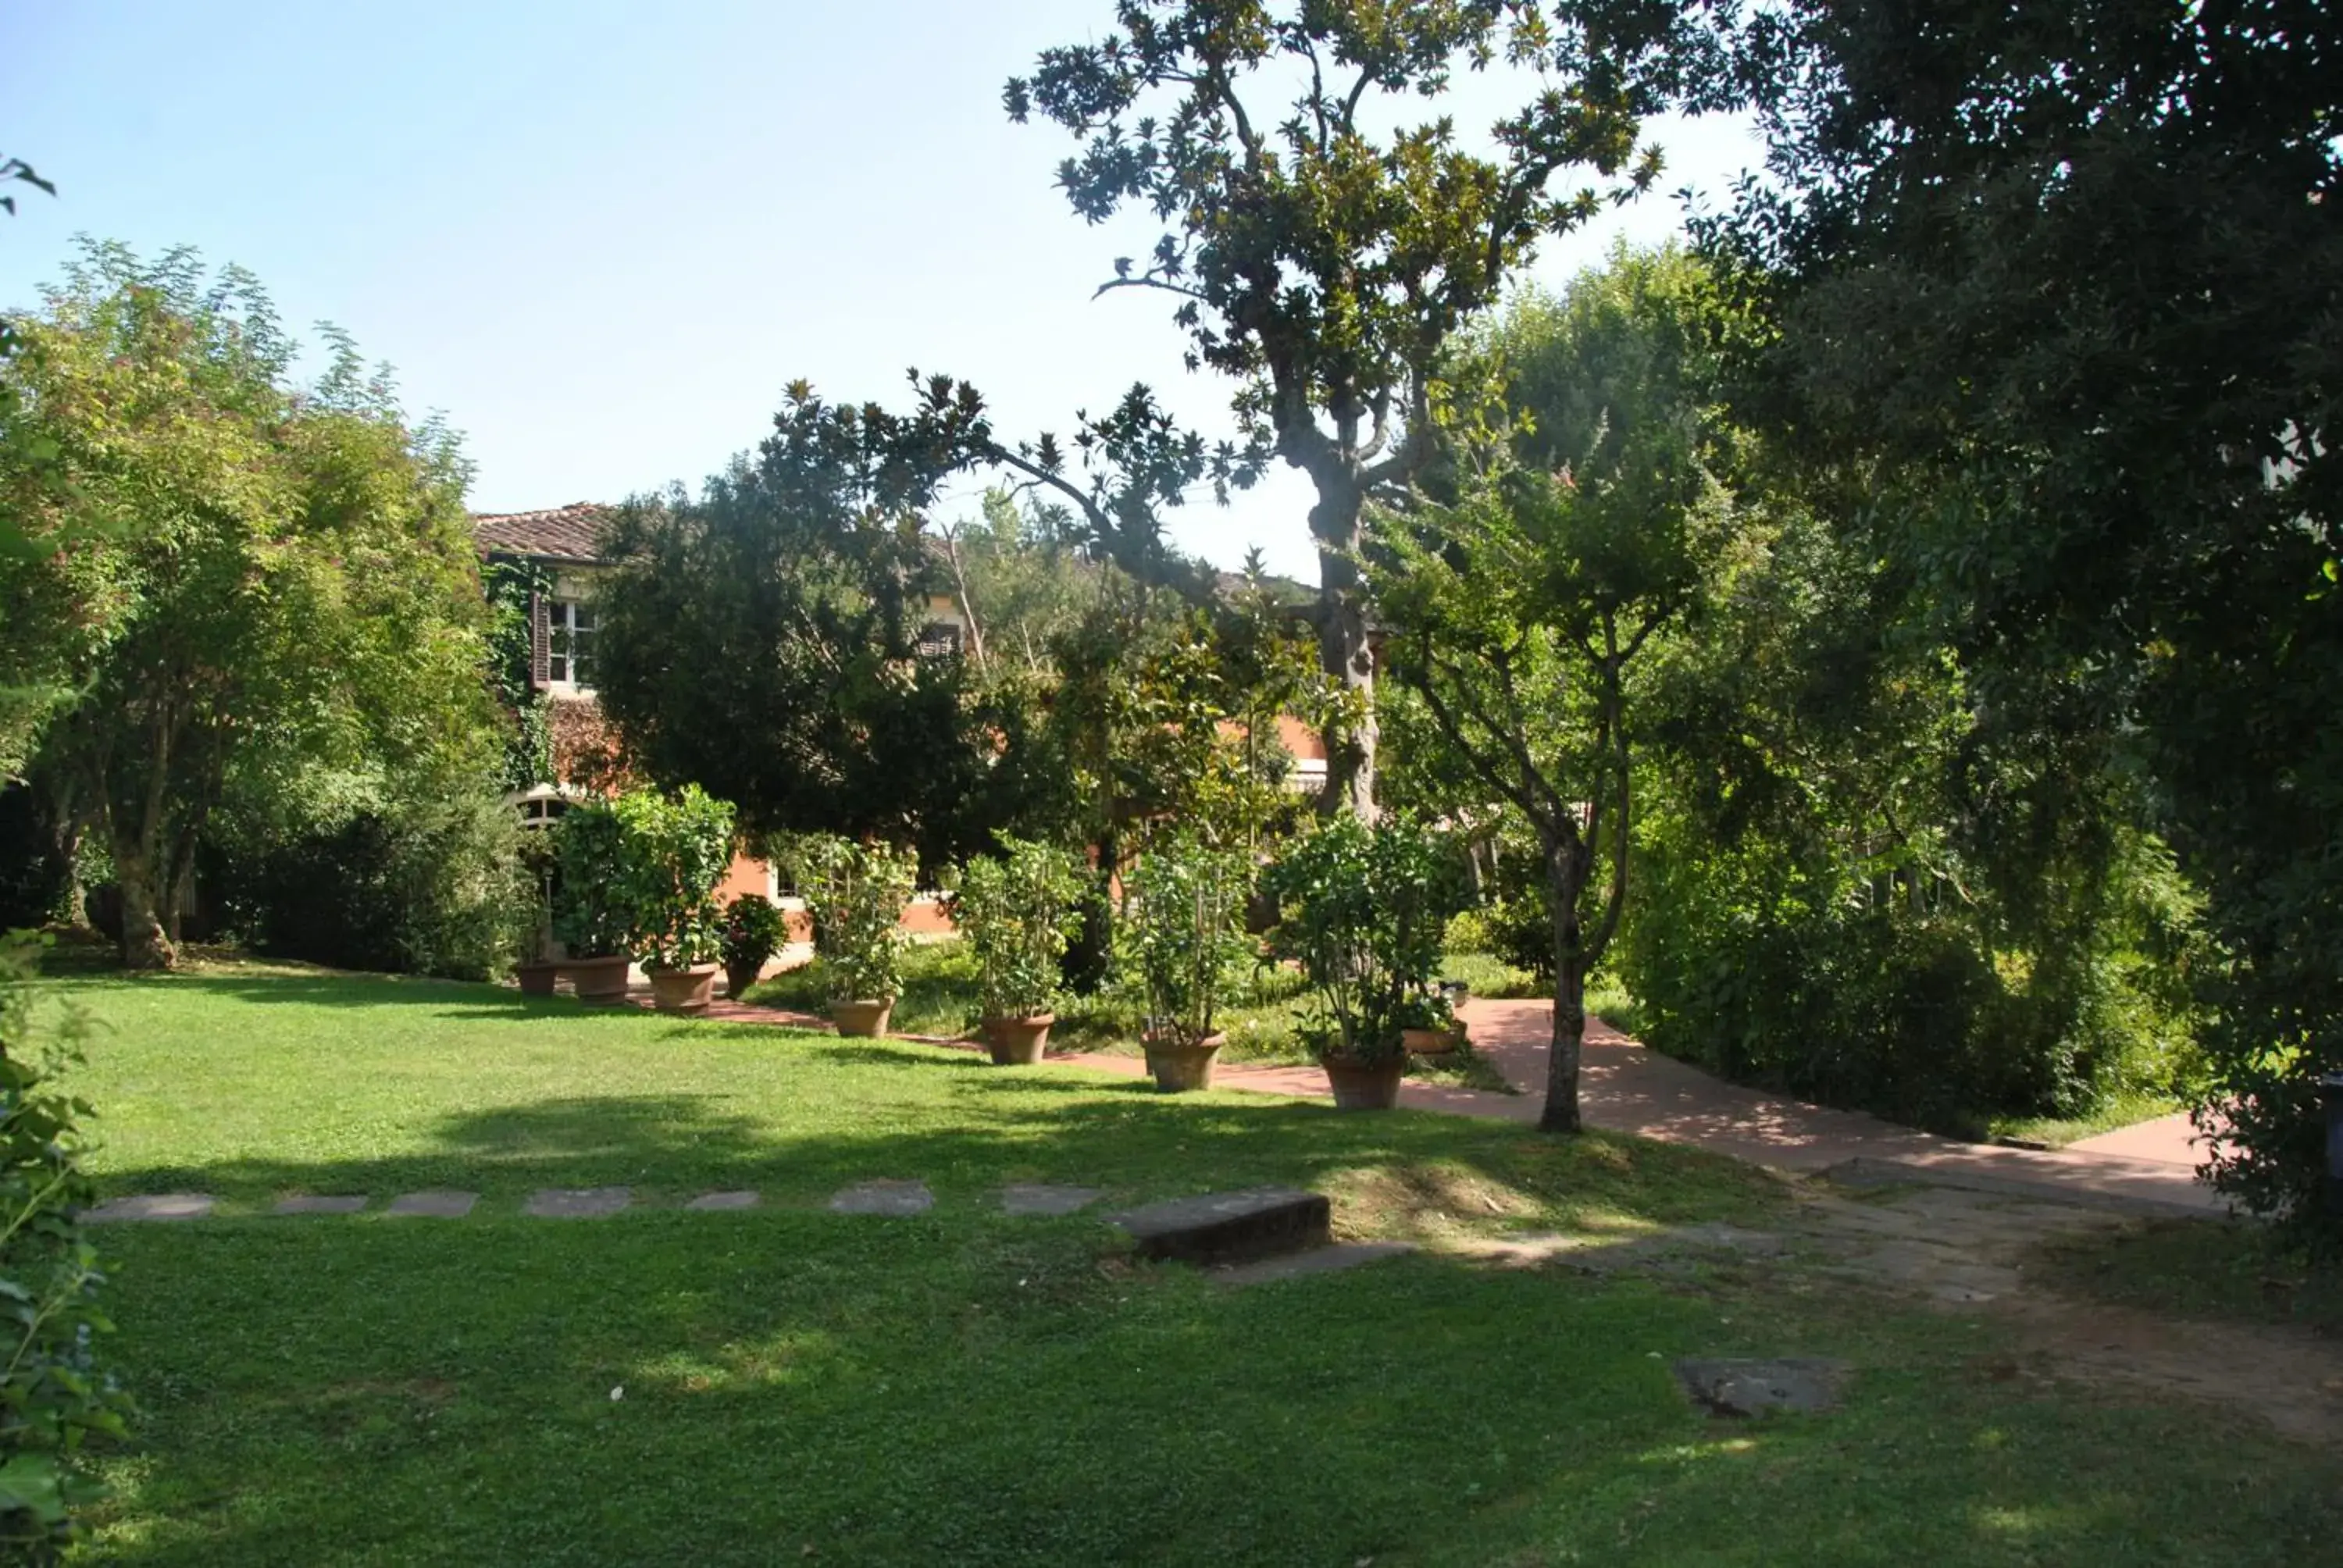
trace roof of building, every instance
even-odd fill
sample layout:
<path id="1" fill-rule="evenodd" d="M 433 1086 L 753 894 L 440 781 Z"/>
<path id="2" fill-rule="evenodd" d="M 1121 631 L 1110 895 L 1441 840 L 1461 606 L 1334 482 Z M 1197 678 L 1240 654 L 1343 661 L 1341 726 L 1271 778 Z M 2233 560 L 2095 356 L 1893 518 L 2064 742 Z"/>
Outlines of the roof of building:
<path id="1" fill-rule="evenodd" d="M 556 508 L 503 514 L 474 514 L 472 519 L 477 543 L 484 552 L 520 556 L 548 560 L 589 563 L 599 561 L 598 537 L 611 508 L 599 503 L 576 502 Z"/>

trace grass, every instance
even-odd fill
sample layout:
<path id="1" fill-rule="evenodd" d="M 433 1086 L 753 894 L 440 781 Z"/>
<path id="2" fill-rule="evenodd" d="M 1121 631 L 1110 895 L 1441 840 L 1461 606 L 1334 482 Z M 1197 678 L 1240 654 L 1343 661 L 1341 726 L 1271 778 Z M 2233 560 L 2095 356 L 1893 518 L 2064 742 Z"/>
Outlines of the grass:
<path id="1" fill-rule="evenodd" d="M 894 1032 L 956 1039 L 973 1033 L 980 1012 L 977 967 L 972 953 L 957 939 L 915 944 L 903 955 L 903 985 L 889 1026 Z M 1313 1060 L 1299 1029 L 1316 1010 L 1305 980 L 1292 968 L 1263 966 L 1254 972 L 1242 999 L 1220 1016 L 1227 1040 L 1221 1060 L 1232 1063 L 1299 1063 Z M 1057 1009 L 1051 1041 L 1053 1053 L 1139 1054 L 1141 1017 L 1136 1000 L 1111 989 L 1092 997 L 1066 997 Z M 1411 1058 L 1408 1076 L 1427 1081 L 1510 1094 L 1513 1089 L 1487 1060 L 1468 1049 L 1433 1058 Z M 820 961 L 773 977 L 750 990 L 748 1000 L 769 1006 L 819 1013 L 826 1001 Z"/>
<path id="2" fill-rule="evenodd" d="M 2244 1322 L 2299 1324 L 2329 1335 L 2343 1335 L 2343 1261 L 2295 1250 L 2265 1226 L 2151 1220 L 2116 1235 L 2065 1241 L 2043 1247 L 2033 1264 L 2036 1275 L 2062 1294 L 2175 1316 Z"/>
<path id="3" fill-rule="evenodd" d="M 2087 1112 L 2071 1118 L 1998 1115 L 1987 1118 L 1983 1131 L 1986 1140 L 2016 1140 L 2055 1148 L 2182 1110 L 2183 1102 L 2174 1096 L 2145 1091 L 2128 1091 L 2113 1093 Z"/>
<path id="4" fill-rule="evenodd" d="M 2006 1345 L 1994 1322 L 1923 1311 L 1769 1262 L 1646 1279 L 1476 1267 L 1443 1245 L 1464 1234 L 1530 1227 L 1623 1236 L 1694 1219 L 1763 1224 L 1785 1197 L 1773 1180 L 1695 1152 L 1599 1135 L 1554 1141 L 1505 1124 L 1405 1112 L 1364 1117 L 1240 1093 L 1173 1098 L 1065 1068 L 993 1070 L 961 1051 L 578 1009 L 487 988 L 228 967 L 153 981 L 81 977 L 65 988 L 96 1024 L 77 1086 L 102 1109 L 108 1191 L 202 1188 L 224 1198 L 221 1220 L 102 1231 L 119 1330 L 107 1348 L 144 1405 L 136 1442 L 101 1457 L 113 1485 L 84 1560 L 149 1565 L 694 1563 L 1320 1564 L 2239 1563 L 2310 1562 L 2343 1525 L 2328 1460 L 2196 1407 L 2000 1378 Z M 1011 1179 L 1101 1185 L 1115 1203 L 1271 1181 L 1327 1190 L 1347 1234 L 1414 1236 L 1426 1251 L 1355 1271 L 1225 1293 L 1183 1268 L 1132 1265 L 1094 1219 L 1008 1221 L 987 1198 Z M 1667 1359 L 1686 1353 L 1842 1355 L 1858 1368 L 1845 1408 L 1830 1416 L 1723 1423 L 1693 1412 L 1669 1384 Z M 434 1184 L 484 1192 L 468 1221 L 259 1218 L 282 1192 L 390 1192 Z M 939 1203 L 916 1220 L 850 1219 L 819 1206 L 836 1184 L 883 1175 L 927 1180 Z M 559 1223 L 515 1217 L 528 1189 L 624 1182 L 653 1201 L 612 1220 Z M 741 1214 L 684 1214 L 673 1201 L 708 1187 L 759 1187 L 767 1207 Z"/>

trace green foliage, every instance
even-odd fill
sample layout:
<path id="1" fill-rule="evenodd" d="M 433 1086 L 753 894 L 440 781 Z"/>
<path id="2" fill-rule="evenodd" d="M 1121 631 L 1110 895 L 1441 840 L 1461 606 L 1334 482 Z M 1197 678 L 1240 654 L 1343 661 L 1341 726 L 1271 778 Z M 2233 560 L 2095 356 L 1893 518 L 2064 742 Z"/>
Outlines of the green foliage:
<path id="1" fill-rule="evenodd" d="M 190 251 L 144 261 L 120 246 L 92 244 L 38 313 L 14 321 L 27 347 L 5 369 L 41 455 L 13 439 L 0 444 L 0 494 L 34 548 L 0 558 L 0 686 L 43 685 L 73 694 L 40 727 L 30 771 L 68 819 L 106 837 L 123 894 L 125 959 L 146 967 L 169 964 L 179 900 L 215 812 L 231 797 L 297 799 L 317 773 L 382 768 L 458 773 L 478 765 L 495 745 L 496 719 L 480 675 L 484 616 L 462 494 L 468 472 L 452 437 L 435 424 L 407 425 L 384 370 L 367 370 L 345 336 L 323 329 L 330 353 L 323 374 L 305 387 L 288 380 L 293 350 L 256 281 L 233 267 L 210 279 Z"/>
<path id="2" fill-rule="evenodd" d="M 538 900 L 514 815 L 485 777 L 426 789 L 410 781 L 349 780 L 346 791 L 321 791 L 300 815 L 229 813 L 199 865 L 204 885 L 225 926 L 262 952 L 342 968 L 483 980 L 505 968 L 533 934 Z"/>
<path id="3" fill-rule="evenodd" d="M 618 880 L 608 895 L 626 911 L 631 954 L 648 968 L 679 969 L 714 960 L 722 950 L 723 927 L 714 893 L 731 860 L 734 809 L 691 784 L 678 791 L 634 790 L 619 795 L 608 805 L 619 829 Z"/>
<path id="4" fill-rule="evenodd" d="M 550 597 L 554 585 L 551 574 L 540 565 L 502 557 L 485 563 L 481 574 L 489 612 L 486 654 L 493 689 L 512 726 L 506 741 L 502 775 L 507 790 L 517 792 L 555 781 L 554 750 L 547 699 L 532 679 L 535 640 L 532 610 L 533 599 Z"/>
<path id="5" fill-rule="evenodd" d="M 1264 887 L 1279 902 L 1279 922 L 1272 939 L 1276 952 L 1300 960 L 1327 1013 L 1321 1049 L 1363 1063 L 1402 1054 L 1401 1029 L 1436 1026 L 1446 1020 L 1427 994 L 1439 963 L 1446 925 L 1460 900 L 1453 865 L 1434 836 L 1403 815 L 1388 818 L 1372 829 L 1346 815 L 1328 821 L 1290 847 L 1264 875 Z"/>
<path id="6" fill-rule="evenodd" d="M 1143 1030 L 1148 1038 L 1180 1046 L 1197 1045 L 1215 1033 L 1215 1017 L 1237 992 L 1253 949 L 1245 933 L 1245 911 L 1254 879 L 1244 852 L 1213 846 L 1190 831 L 1161 833 L 1140 857 L 1126 881 L 1126 910 L 1117 939 L 1117 964 L 1129 984 L 1144 999 Z"/>
<path id="7" fill-rule="evenodd" d="M 942 585 L 921 523 L 939 476 L 918 462 L 889 455 L 873 411 L 830 405 L 799 383 L 774 420 L 774 434 L 691 497 L 680 490 L 629 501 L 613 517 L 604 545 L 616 565 L 597 590 L 601 630 L 596 694 L 630 759 L 649 777 L 671 787 L 693 781 L 738 804 L 743 827 L 758 832 L 826 832 L 906 839 L 931 870 L 962 856 L 1024 811 L 1026 791 L 1042 787 L 1026 769 L 1028 713 L 990 697 L 971 679 L 966 658 L 920 654 L 930 592 Z"/>
<path id="8" fill-rule="evenodd" d="M 38 1040 L 31 1014 L 32 938 L 19 933 L 0 942 L 0 1344 L 9 1352 L 0 1369 L 0 1556 L 11 1562 L 53 1563 L 75 1533 L 74 1513 L 106 1494 L 91 1476 L 83 1447 L 91 1436 L 125 1436 L 130 1400 L 96 1357 L 96 1338 L 114 1327 L 97 1302 L 106 1276 L 76 1213 L 93 1199 L 83 1164 L 89 1104 L 59 1090 L 57 1077 L 75 1058 L 67 1042 Z"/>
<path id="9" fill-rule="evenodd" d="M 760 970 L 787 940 L 786 918 L 780 909 L 762 895 L 749 893 L 738 895 L 726 906 L 721 934 L 721 960 L 729 968 Z"/>
<path id="10" fill-rule="evenodd" d="M 2217 1177 L 2253 1208 L 2320 1222 L 2317 1076 L 2343 1067 L 2343 620 L 2335 613 L 2339 532 L 2333 280 L 2343 272 L 2343 128 L 2331 65 L 2343 38 L 2333 7 L 2276 3 L 2215 7 L 2087 0 L 2059 7 L 1951 4 L 1918 28 L 1900 11 L 1811 1 L 1752 16 L 1753 85 L 1775 175 L 1708 234 L 1783 329 L 1763 363 L 1761 409 L 1813 459 L 1865 474 L 1862 548 L 1905 568 L 1989 707 L 2018 725 L 2096 732 L 2147 788 L 2155 828 L 2206 896 L 2205 923 L 2227 955 L 2198 975 L 2208 1023 L 2203 1109 L 2232 1131 Z"/>
<path id="11" fill-rule="evenodd" d="M 1082 917 L 1078 905 L 1088 881 L 1076 857 L 1056 847 L 1001 835 L 1001 855 L 973 858 L 962 869 L 951 900 L 952 920 L 976 953 L 980 976 L 980 1006 L 987 1018 L 1026 1018 L 1051 1011 L 1058 990 L 1063 954 Z"/>
<path id="12" fill-rule="evenodd" d="M 633 934 L 634 913 L 624 897 L 629 876 L 625 829 L 612 802 L 606 800 L 574 801 L 552 829 L 558 868 L 553 920 L 554 931 L 573 959 L 609 957 L 627 952 Z"/>
<path id="13" fill-rule="evenodd" d="M 901 991 L 900 954 L 907 939 L 900 925 L 902 912 L 916 890 L 918 862 L 911 853 L 885 844 L 859 843 L 835 836 L 813 835 L 799 841 L 793 872 L 812 915 L 817 960 L 826 990 L 833 1001 L 893 1000 Z"/>

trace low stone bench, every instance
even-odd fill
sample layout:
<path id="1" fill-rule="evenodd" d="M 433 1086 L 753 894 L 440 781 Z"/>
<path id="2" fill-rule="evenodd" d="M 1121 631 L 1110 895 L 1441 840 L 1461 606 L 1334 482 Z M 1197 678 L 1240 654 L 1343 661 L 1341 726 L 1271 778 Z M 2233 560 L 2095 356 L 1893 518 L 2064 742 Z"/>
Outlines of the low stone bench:
<path id="1" fill-rule="evenodd" d="M 1131 1236 L 1141 1257 L 1209 1264 L 1242 1262 L 1326 1245 L 1330 1241 L 1331 1206 L 1324 1194 L 1283 1188 L 1269 1187 L 1158 1202 L 1118 1216 L 1114 1222 Z"/>

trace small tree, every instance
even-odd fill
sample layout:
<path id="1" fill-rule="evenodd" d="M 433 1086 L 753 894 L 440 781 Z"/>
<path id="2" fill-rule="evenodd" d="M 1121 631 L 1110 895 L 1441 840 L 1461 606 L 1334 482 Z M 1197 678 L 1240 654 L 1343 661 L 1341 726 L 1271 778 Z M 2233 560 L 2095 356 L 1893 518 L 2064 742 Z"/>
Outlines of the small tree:
<path id="1" fill-rule="evenodd" d="M 611 804 L 621 830 L 621 879 L 616 894 L 627 910 L 633 953 L 648 968 L 677 969 L 713 961 L 721 952 L 722 929 L 714 892 L 730 860 L 734 811 L 729 804 L 710 798 L 695 784 L 671 795 L 649 790 L 628 792 Z"/>
<path id="2" fill-rule="evenodd" d="M 1125 927 L 1118 943 L 1118 958 L 1143 999 L 1146 1034 L 1161 1043 L 1191 1048 L 1212 1037 L 1220 1006 L 1234 993 L 1242 967 L 1252 952 L 1243 922 L 1253 875 L 1243 852 L 1211 847 L 1190 832 L 1164 834 L 1138 859 L 1128 881 Z"/>
<path id="3" fill-rule="evenodd" d="M 900 993 L 901 914 L 916 890 L 917 859 L 910 853 L 887 845 L 860 844 L 834 836 L 815 836 L 802 842 L 796 876 L 812 913 L 816 951 L 828 992 L 834 1001 L 891 1001 Z"/>
<path id="4" fill-rule="evenodd" d="M 632 911 L 626 899 L 628 873 L 624 827 L 612 804 L 601 800 L 572 804 L 553 829 L 558 869 L 552 928 L 573 959 L 615 957 L 627 951 L 632 930 Z"/>
<path id="5" fill-rule="evenodd" d="M 1051 1012 L 1058 989 L 1063 954 L 1082 917 L 1079 907 L 1086 881 L 1076 858 L 1059 848 L 1001 835 L 1002 856 L 973 858 L 963 869 L 951 903 L 954 922 L 974 949 L 979 967 L 980 1010 L 986 1019 L 1024 1019 Z"/>

